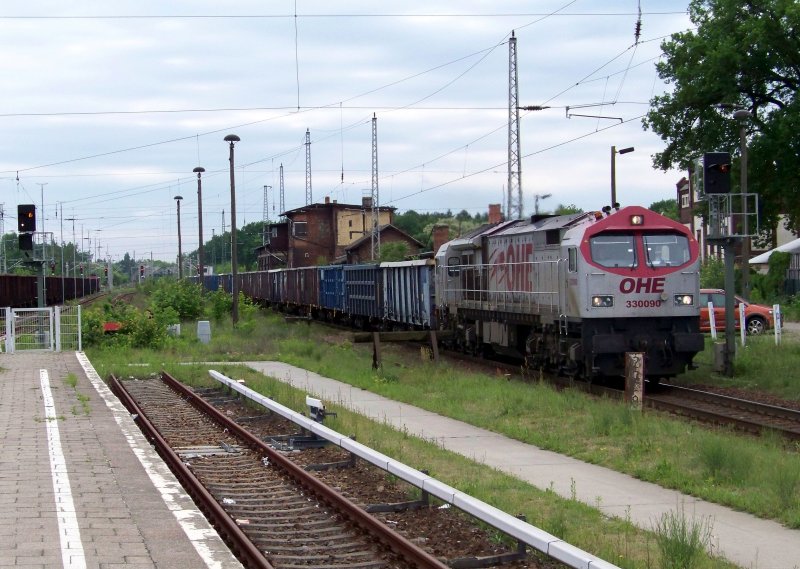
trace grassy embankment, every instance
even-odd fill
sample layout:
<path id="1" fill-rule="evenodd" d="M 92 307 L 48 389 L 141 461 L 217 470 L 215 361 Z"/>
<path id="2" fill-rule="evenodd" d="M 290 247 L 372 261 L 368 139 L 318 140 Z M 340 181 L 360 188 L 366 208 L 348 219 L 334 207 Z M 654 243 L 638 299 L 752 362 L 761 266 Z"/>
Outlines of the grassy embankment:
<path id="1" fill-rule="evenodd" d="M 155 353 L 120 346 L 86 350 L 100 374 L 138 375 L 165 369 L 187 383 L 208 383 L 207 366 L 182 365 L 178 362 L 274 359 L 290 363 L 400 401 L 404 401 L 554 451 L 634 475 L 638 478 L 800 528 L 800 460 L 796 451 L 774 437 L 755 439 L 651 413 L 635 414 L 616 402 L 595 400 L 574 392 L 556 392 L 548 386 L 465 372 L 449 366 L 409 357 L 409 350 L 384 345 L 384 370 L 372 372 L 370 348 L 350 344 L 343 334 L 305 323 L 287 326 L 278 316 L 261 314 L 247 332 L 232 332 L 229 324 L 214 323 L 212 344 L 199 344 L 186 324 L 183 337 L 169 341 L 166 348 Z M 510 512 L 524 513 L 530 522 L 624 567 L 652 567 L 658 557 L 658 533 L 640 532 L 624 520 L 605 520 L 597 509 L 532 486 L 414 438 L 347 412 L 331 402 L 339 417 L 329 424 L 338 431 L 357 434 L 358 440 L 419 469 L 428 469 L 434 477 Z M 762 337 L 739 353 L 736 382 L 741 385 L 775 388 L 784 396 L 797 397 L 800 389 L 779 378 L 766 379 L 759 366 L 766 360 L 768 369 L 790 369 L 800 363 L 800 344 L 776 348 Z M 249 385 L 300 411 L 303 407 L 303 394 L 242 367 L 228 368 L 228 375 L 247 378 Z M 707 558 L 697 567 L 725 567 L 721 561 Z M 710 366 L 710 355 L 703 354 L 700 363 Z M 145 363 L 146 367 L 127 367 L 127 362 Z M 653 520 L 654 531 L 661 520 Z"/>

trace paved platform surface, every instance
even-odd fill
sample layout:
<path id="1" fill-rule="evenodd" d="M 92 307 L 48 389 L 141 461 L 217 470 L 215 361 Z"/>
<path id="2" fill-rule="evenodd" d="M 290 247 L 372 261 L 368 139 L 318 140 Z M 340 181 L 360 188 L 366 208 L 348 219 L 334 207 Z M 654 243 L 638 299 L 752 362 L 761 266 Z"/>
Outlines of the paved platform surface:
<path id="1" fill-rule="evenodd" d="M 107 388 L 82 354 L 20 352 L 0 355 L 0 431 L 2 435 L 0 471 L 0 567 L 65 568 L 242 568 L 142 435 L 127 412 Z"/>
<path id="2" fill-rule="evenodd" d="M 589 464 L 504 437 L 500 435 L 405 404 L 387 399 L 370 392 L 280 362 L 246 362 L 251 368 L 292 385 L 328 402 L 337 404 L 400 430 L 433 442 L 442 447 L 515 476 L 541 489 L 551 488 L 568 499 L 574 491 L 578 499 L 594 507 L 598 505 L 605 514 L 622 518 L 628 517 L 639 526 L 650 530 L 663 513 L 682 507 L 686 515 L 713 519 L 713 551 L 746 569 L 791 569 L 800 567 L 800 531 L 788 529 L 775 522 L 764 520 L 661 487 L 599 466 Z"/>

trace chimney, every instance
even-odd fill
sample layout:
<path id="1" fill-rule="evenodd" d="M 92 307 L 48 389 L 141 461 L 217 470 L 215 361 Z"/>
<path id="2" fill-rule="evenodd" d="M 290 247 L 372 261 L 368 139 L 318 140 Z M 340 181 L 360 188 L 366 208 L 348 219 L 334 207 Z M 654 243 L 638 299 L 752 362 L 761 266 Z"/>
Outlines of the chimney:
<path id="1" fill-rule="evenodd" d="M 436 254 L 442 245 L 450 240 L 449 233 L 449 225 L 435 225 L 433 228 L 433 251 L 434 255 Z"/>
<path id="2" fill-rule="evenodd" d="M 502 219 L 501 204 L 489 204 L 488 223 L 493 224 L 501 223 Z"/>
<path id="3" fill-rule="evenodd" d="M 330 197 L 326 195 L 324 201 L 325 205 L 329 205 L 330 203 Z"/>
<path id="4" fill-rule="evenodd" d="M 369 196 L 365 196 L 363 197 L 362 198 L 362 209 L 371 209 L 372 207 L 372 198 Z"/>

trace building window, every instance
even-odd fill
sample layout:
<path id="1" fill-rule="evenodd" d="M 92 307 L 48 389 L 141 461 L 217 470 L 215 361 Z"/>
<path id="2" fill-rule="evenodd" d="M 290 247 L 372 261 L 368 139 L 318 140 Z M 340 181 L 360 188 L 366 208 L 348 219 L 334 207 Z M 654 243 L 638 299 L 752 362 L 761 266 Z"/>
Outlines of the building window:
<path id="1" fill-rule="evenodd" d="M 681 195 L 681 208 L 688 208 L 690 205 L 690 201 L 689 199 L 690 197 L 688 193 L 685 193 Z"/>
<path id="2" fill-rule="evenodd" d="M 348 227 L 352 227 L 353 223 L 352 220 L 349 220 L 348 223 Z"/>
<path id="3" fill-rule="evenodd" d="M 303 221 L 304 222 L 294 222 L 293 227 L 293 235 L 296 237 L 304 237 L 308 235 L 307 226 L 307 222 Z"/>

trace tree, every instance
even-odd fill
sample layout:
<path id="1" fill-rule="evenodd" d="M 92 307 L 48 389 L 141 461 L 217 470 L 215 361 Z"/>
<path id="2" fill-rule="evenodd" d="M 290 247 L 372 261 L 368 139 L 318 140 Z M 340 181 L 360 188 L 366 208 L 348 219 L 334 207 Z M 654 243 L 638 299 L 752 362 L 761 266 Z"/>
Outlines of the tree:
<path id="1" fill-rule="evenodd" d="M 676 199 L 665 199 L 652 203 L 649 207 L 649 209 L 676 221 L 679 221 L 678 210 L 678 204 Z"/>
<path id="2" fill-rule="evenodd" d="M 778 214 L 787 214 L 789 229 L 800 229 L 800 138 L 796 134 L 800 129 L 800 104 L 796 96 L 800 81 L 800 6 L 795 0 L 691 0 L 688 13 L 696 29 L 674 34 L 661 45 L 665 57 L 655 65 L 660 77 L 674 86 L 674 91 L 652 98 L 650 111 L 642 121 L 645 127 L 660 135 L 666 144 L 665 150 L 654 155 L 654 165 L 664 170 L 674 167 L 686 169 L 694 158 L 708 151 L 729 151 L 738 156 L 740 125 L 745 125 L 748 141 L 748 193 L 759 193 L 762 199 L 761 228 L 775 227 Z M 732 115 L 737 108 L 749 110 L 753 118 L 740 124 Z M 739 166 L 733 165 L 734 182 L 738 180 Z"/>
<path id="3" fill-rule="evenodd" d="M 554 211 L 554 215 L 565 215 L 577 213 L 581 213 L 584 211 L 574 204 L 558 204 Z"/>

